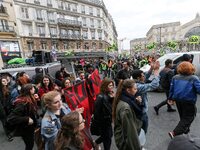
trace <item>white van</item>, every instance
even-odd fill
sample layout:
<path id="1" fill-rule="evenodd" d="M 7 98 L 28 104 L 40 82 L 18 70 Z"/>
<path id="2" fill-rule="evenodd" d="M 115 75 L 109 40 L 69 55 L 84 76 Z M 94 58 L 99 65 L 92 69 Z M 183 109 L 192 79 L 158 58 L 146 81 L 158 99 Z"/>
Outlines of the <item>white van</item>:
<path id="1" fill-rule="evenodd" d="M 180 62 L 181 60 L 182 62 L 182 58 L 183 54 L 187 54 L 191 55 L 192 60 L 192 64 L 195 66 L 196 70 L 195 74 L 198 76 L 200 76 L 200 51 L 193 51 L 189 52 L 175 53 L 170 53 L 166 54 L 156 60 L 160 62 L 160 70 L 162 70 L 165 66 L 165 61 L 168 59 L 172 59 L 174 64 L 176 64 Z M 150 69 L 150 65 L 146 65 L 141 68 L 139 69 L 145 72 L 149 70 Z"/>

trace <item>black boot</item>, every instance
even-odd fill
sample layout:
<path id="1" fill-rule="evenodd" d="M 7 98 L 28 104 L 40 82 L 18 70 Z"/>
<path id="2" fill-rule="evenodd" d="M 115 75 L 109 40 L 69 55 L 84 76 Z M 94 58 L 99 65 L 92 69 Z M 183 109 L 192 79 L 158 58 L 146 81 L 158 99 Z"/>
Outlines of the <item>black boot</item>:
<path id="1" fill-rule="evenodd" d="M 157 115 L 160 113 L 158 113 L 160 108 L 165 105 L 167 104 L 167 100 L 166 100 L 160 103 L 156 106 L 154 107 L 154 111 L 155 110 Z"/>
<path id="2" fill-rule="evenodd" d="M 155 109 L 156 115 L 160 114 L 157 112 L 159 112 L 159 108 L 156 106 L 154 106 L 154 111 Z"/>

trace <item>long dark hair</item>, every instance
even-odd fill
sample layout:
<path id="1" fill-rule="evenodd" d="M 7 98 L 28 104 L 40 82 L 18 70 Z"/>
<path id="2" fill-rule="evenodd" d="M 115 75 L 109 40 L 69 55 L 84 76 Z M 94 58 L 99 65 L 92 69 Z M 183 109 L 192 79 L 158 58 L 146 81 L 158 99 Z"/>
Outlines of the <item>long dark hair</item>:
<path id="1" fill-rule="evenodd" d="M 54 84 L 52 80 L 48 75 L 44 75 L 41 82 L 41 87 L 44 88 L 45 88 L 45 86 L 43 82 L 44 77 L 45 78 L 48 78 L 49 80 L 49 85 L 48 86 L 49 90 L 53 90 L 54 88 Z"/>
<path id="2" fill-rule="evenodd" d="M 37 103 L 34 97 L 30 91 L 33 87 L 34 88 L 35 87 L 31 84 L 27 84 L 23 85 L 20 91 L 20 94 L 17 98 L 15 102 L 15 104 L 20 103 L 28 103 L 30 107 L 30 109 L 33 109 L 31 110 L 36 111 L 37 109 Z"/>
<path id="3" fill-rule="evenodd" d="M 112 109 L 113 111 L 112 113 L 113 117 L 114 122 L 116 117 L 116 112 L 117 104 L 119 103 L 122 92 L 122 91 L 127 89 L 130 88 L 134 87 L 135 83 L 136 84 L 134 80 L 130 79 L 126 79 L 124 80 L 120 80 L 119 84 L 118 85 L 117 92 L 116 90 L 116 95 L 114 99 L 113 105 L 113 109 Z"/>
<path id="4" fill-rule="evenodd" d="M 58 133 L 57 138 L 55 140 L 55 144 L 56 150 L 62 150 L 68 146 L 71 145 L 77 148 L 78 149 L 83 149 L 84 144 L 84 140 L 83 136 L 79 130 L 79 124 L 80 126 L 79 117 L 79 113 L 77 111 L 73 111 L 63 117 L 61 122 L 62 126 Z"/>
<path id="5" fill-rule="evenodd" d="M 6 86 L 2 84 L 2 80 L 5 79 L 7 80 L 7 78 L 3 76 L 3 77 L 0 78 L 0 92 L 1 92 L 3 97 L 6 98 L 8 95 L 9 97 L 10 91 L 9 93 L 9 88 L 8 83 Z"/>

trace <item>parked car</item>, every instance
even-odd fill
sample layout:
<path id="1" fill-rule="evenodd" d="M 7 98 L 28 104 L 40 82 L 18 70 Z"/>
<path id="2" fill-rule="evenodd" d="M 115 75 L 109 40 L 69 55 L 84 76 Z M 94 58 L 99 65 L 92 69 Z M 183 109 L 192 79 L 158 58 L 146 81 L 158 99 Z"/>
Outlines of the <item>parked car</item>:
<path id="1" fill-rule="evenodd" d="M 191 55 L 192 60 L 192 64 L 195 66 L 196 70 L 195 74 L 198 76 L 200 76 L 200 51 L 193 51 L 189 52 L 175 53 L 170 53 L 166 54 L 156 60 L 160 62 L 160 70 L 162 70 L 165 66 L 165 61 L 168 59 L 172 59 L 174 64 L 175 65 L 181 61 L 182 61 L 182 58 L 183 54 L 187 54 Z M 146 64 L 148 65 L 146 65 L 139 69 L 145 72 L 149 70 L 150 69 L 150 65 Z"/>
<path id="2" fill-rule="evenodd" d="M 171 59 L 173 60 L 173 64 L 175 65 L 184 59 L 182 58 L 183 54 L 187 54 L 191 55 L 192 60 L 192 64 L 195 66 L 196 70 L 195 75 L 199 76 L 200 78 L 200 51 L 190 51 L 192 52 L 176 53 L 170 53 L 166 54 L 156 60 L 160 62 L 160 70 L 162 70 L 165 66 L 165 62 L 167 59 Z M 150 69 L 150 65 L 148 64 L 139 69 L 145 72 L 149 70 Z M 160 85 L 159 88 L 155 90 L 157 91 L 160 92 L 164 91 L 163 90 L 161 86 Z M 151 80 L 151 76 L 149 79 Z"/>

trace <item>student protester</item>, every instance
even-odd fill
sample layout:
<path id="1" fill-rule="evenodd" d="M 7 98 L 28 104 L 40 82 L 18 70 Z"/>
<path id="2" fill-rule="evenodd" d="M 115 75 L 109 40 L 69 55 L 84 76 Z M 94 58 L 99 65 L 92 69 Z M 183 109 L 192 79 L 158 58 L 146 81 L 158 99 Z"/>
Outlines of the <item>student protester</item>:
<path id="1" fill-rule="evenodd" d="M 72 112 L 71 112 L 63 117 L 61 121 L 62 127 L 61 127 L 55 140 L 55 150 L 83 150 L 84 148 L 84 138 L 81 131 L 84 129 L 85 125 L 85 121 L 82 116 L 81 114 L 76 111 Z"/>
<path id="2" fill-rule="evenodd" d="M 50 92 L 48 91 L 53 91 L 54 89 L 54 84 L 51 78 L 47 75 L 45 75 L 44 77 L 43 75 L 42 81 L 39 88 L 38 93 L 38 94 L 40 98 L 44 95 L 43 94 Z"/>
<path id="3" fill-rule="evenodd" d="M 133 103 L 134 98 L 135 100 L 135 95 L 137 91 L 137 87 L 135 81 L 130 79 L 125 79 L 127 80 L 120 81 L 116 94 L 113 105 L 113 110 L 114 130 L 114 135 L 116 144 L 118 149 L 123 150 L 141 150 L 142 148 L 139 139 L 139 135 L 141 131 L 142 123 L 137 117 L 136 115 L 137 111 L 137 109 L 135 109 L 135 103 Z"/>
<path id="4" fill-rule="evenodd" d="M 62 102 L 60 93 L 56 91 L 51 91 L 43 95 L 42 99 L 46 108 L 46 112 L 42 120 L 41 129 L 41 133 L 44 139 L 45 143 L 45 150 L 55 150 L 54 143 L 54 141 L 57 135 L 58 131 L 61 127 L 61 123 L 60 120 L 67 114 L 71 111 L 67 104 L 63 103 Z M 83 108 L 81 108 L 76 111 L 83 112 Z"/>
<path id="5" fill-rule="evenodd" d="M 144 106 L 142 112 L 143 112 L 142 117 L 141 119 L 143 123 L 142 128 L 145 132 L 146 133 L 147 133 L 148 127 L 148 117 L 147 113 L 148 109 L 148 103 L 147 92 L 152 91 L 158 88 L 159 86 L 159 69 L 160 65 L 159 62 L 154 62 L 156 63 L 151 63 L 151 67 L 149 71 L 145 74 L 143 71 L 139 70 L 134 70 L 132 76 L 135 80 L 137 84 L 137 95 L 142 97 L 142 105 Z M 150 83 L 146 83 L 146 81 L 150 76 L 151 75 L 152 75 L 152 79 Z"/>
<path id="6" fill-rule="evenodd" d="M 200 82 L 199 78 L 195 75 L 194 76 L 195 68 L 190 62 L 185 61 L 181 63 L 180 63 L 177 68 L 178 75 L 174 76 L 172 79 L 170 90 L 169 98 L 168 99 L 171 104 L 174 100 L 175 101 L 178 111 L 180 119 L 179 123 L 177 125 L 173 131 L 169 132 L 169 135 L 172 139 L 175 136 L 183 134 L 188 134 L 190 131 L 190 127 L 196 115 L 197 110 L 196 105 L 197 97 L 197 93 L 200 93 Z"/>
<path id="7" fill-rule="evenodd" d="M 20 95 L 19 95 L 14 103 L 15 107 L 14 109 L 9 115 L 7 119 L 9 125 L 13 126 L 13 128 L 15 128 L 13 135 L 16 136 L 21 136 L 25 144 L 25 150 L 32 150 L 34 145 L 34 132 L 37 125 L 38 114 L 37 113 L 37 103 L 34 97 L 35 91 L 35 89 L 32 84 L 25 84 L 27 85 L 23 85 L 21 90 Z"/>
<path id="8" fill-rule="evenodd" d="M 120 80 L 130 79 L 132 75 L 132 70 L 130 68 L 130 62 L 127 60 L 123 62 L 123 69 L 120 70 L 116 75 L 115 80 L 116 86 L 117 86 Z"/>
<path id="9" fill-rule="evenodd" d="M 7 77 L 1 77 L 0 80 L 0 119 L 2 123 L 3 127 L 4 130 L 7 137 L 8 141 L 12 141 L 13 140 L 11 134 L 10 136 L 10 132 L 6 125 L 6 120 L 8 115 L 9 115 L 13 108 L 13 105 L 11 101 L 11 91 L 9 87 Z"/>
<path id="10" fill-rule="evenodd" d="M 159 73 L 160 77 L 160 84 L 163 89 L 165 92 L 167 99 L 155 106 L 154 105 L 154 109 L 157 115 L 159 114 L 159 110 L 162 106 L 167 105 L 167 112 L 174 112 L 177 110 L 173 108 L 172 107 L 171 105 L 167 103 L 169 95 L 170 85 L 172 78 L 174 75 L 174 71 L 172 69 L 173 65 L 173 61 L 171 59 L 167 59 L 165 62 L 165 66 L 161 72 Z"/>
<path id="11" fill-rule="evenodd" d="M 112 129 L 112 105 L 114 98 L 114 81 L 108 78 L 105 78 L 102 82 L 100 88 L 100 93 L 97 97 L 96 101 L 95 102 L 94 113 L 94 117 L 93 115 L 95 121 L 99 123 L 98 124 L 100 131 L 100 136 L 99 138 L 95 140 L 95 145 L 97 150 L 99 149 L 99 144 L 103 142 L 104 150 L 110 150 L 112 139 L 113 132 Z"/>

